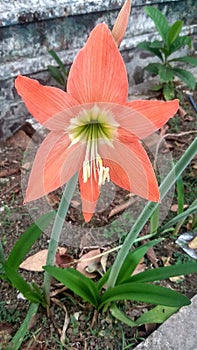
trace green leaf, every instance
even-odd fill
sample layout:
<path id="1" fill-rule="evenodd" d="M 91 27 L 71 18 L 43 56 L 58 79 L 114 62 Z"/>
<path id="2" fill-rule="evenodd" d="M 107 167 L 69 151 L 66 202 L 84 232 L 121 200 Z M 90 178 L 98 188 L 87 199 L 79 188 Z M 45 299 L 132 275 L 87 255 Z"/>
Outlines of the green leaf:
<path id="1" fill-rule="evenodd" d="M 116 283 L 117 277 L 126 257 L 133 243 L 136 239 L 146 223 L 149 219 L 153 212 L 159 204 L 157 203 L 149 202 L 144 208 L 135 222 L 131 229 L 127 235 L 123 244 L 115 260 L 111 269 L 110 274 L 108 278 L 108 289 L 112 288 Z M 162 182 L 159 187 L 161 200 L 162 200 L 171 188 L 177 179 L 188 165 L 196 154 L 197 144 L 197 139 L 194 139 L 182 156 L 177 162 L 173 168 L 168 174 Z"/>
<path id="2" fill-rule="evenodd" d="M 148 249 L 154 245 L 158 244 L 162 239 L 155 239 L 143 245 L 128 253 L 128 254 L 120 270 L 116 284 L 120 284 L 121 283 L 130 276 L 135 269 L 141 259 L 146 253 Z M 111 269 L 111 266 L 97 283 L 97 287 L 99 291 L 102 289 L 103 285 L 107 283 L 108 277 L 110 273 Z"/>
<path id="3" fill-rule="evenodd" d="M 66 286 L 76 294 L 93 305 L 96 309 L 99 303 L 99 296 L 98 291 L 95 284 L 94 285 L 93 281 L 83 275 L 78 271 L 71 268 L 68 268 L 64 269 L 52 266 L 45 266 L 44 268 L 48 273 Z"/>
<path id="4" fill-rule="evenodd" d="M 37 291 L 32 289 L 31 285 L 26 282 L 21 276 L 21 275 L 5 263 L 4 266 L 5 272 L 12 286 L 19 290 L 23 295 L 25 298 L 32 302 L 37 303 L 42 303 L 43 305 L 43 297 L 41 297 L 41 292 L 37 293 Z"/>
<path id="5" fill-rule="evenodd" d="M 48 226 L 51 220 L 54 216 L 55 215 L 55 211 L 53 211 L 43 215 L 24 232 L 17 241 L 13 247 L 6 262 L 7 266 L 9 265 L 12 269 L 17 270 L 19 266 L 24 259 L 25 255 L 27 254 L 34 243 L 40 236 L 45 228 Z"/>
<path id="6" fill-rule="evenodd" d="M 189 208 L 182 213 L 178 215 L 174 218 L 169 221 L 163 226 L 159 228 L 158 232 L 160 233 L 173 226 L 179 222 L 183 219 L 192 214 L 197 212 L 197 198 L 190 206 Z"/>
<path id="7" fill-rule="evenodd" d="M 163 57 L 161 53 L 157 47 L 154 47 L 153 43 L 155 42 L 150 43 L 146 41 L 145 41 L 140 43 L 136 46 L 139 48 L 150 52 L 155 55 L 162 61 L 163 61 Z"/>
<path id="8" fill-rule="evenodd" d="M 61 85 L 65 87 L 65 79 L 57 67 L 50 65 L 47 66 L 47 67 L 52 77 Z"/>
<path id="9" fill-rule="evenodd" d="M 190 49 L 192 46 L 192 42 L 190 37 L 185 35 L 186 36 L 179 36 L 173 43 L 170 47 L 169 52 L 169 54 L 171 54 L 176 51 L 177 51 L 182 47 L 187 45 Z"/>
<path id="10" fill-rule="evenodd" d="M 145 11 L 148 16 L 152 19 L 159 33 L 163 40 L 166 45 L 168 44 L 168 37 L 169 25 L 164 15 L 158 9 L 154 7 L 148 6 L 149 7 L 145 7 Z"/>
<path id="11" fill-rule="evenodd" d="M 182 56 L 184 57 L 180 57 L 169 60 L 169 62 L 178 61 L 178 62 L 182 62 L 190 64 L 194 66 L 197 66 L 197 59 L 193 57 L 187 56 Z"/>
<path id="12" fill-rule="evenodd" d="M 99 292 L 107 282 L 111 269 L 111 266 L 99 280 L 100 281 L 96 282 L 96 285 Z"/>
<path id="13" fill-rule="evenodd" d="M 39 304 L 32 303 L 30 306 L 24 321 L 23 322 L 17 332 L 14 336 L 9 344 L 6 348 L 6 350 L 18 350 L 20 347 L 26 334 L 27 334 L 29 330 L 29 326 L 32 319 L 35 316 L 39 306 Z"/>
<path id="14" fill-rule="evenodd" d="M 122 283 L 129 278 L 142 258 L 146 253 L 149 248 L 159 243 L 163 239 L 155 239 L 137 248 L 130 252 L 129 253 L 125 259 L 125 260 L 120 270 L 116 283 L 117 285 Z"/>
<path id="15" fill-rule="evenodd" d="M 64 65 L 64 64 L 58 56 L 53 50 L 49 50 L 49 53 L 54 59 L 57 63 L 61 69 L 66 78 L 67 78 L 68 74 L 68 73 Z"/>
<path id="16" fill-rule="evenodd" d="M 153 213 L 150 218 L 150 233 L 153 234 L 157 232 L 159 224 L 160 207 L 161 206 L 158 206 Z"/>
<path id="17" fill-rule="evenodd" d="M 180 307 L 173 307 L 169 306 L 157 305 L 157 306 L 150 310 L 146 312 L 136 320 L 136 323 L 138 326 L 143 324 L 152 323 L 162 323 L 166 320 L 172 315 L 179 310 Z"/>
<path id="18" fill-rule="evenodd" d="M 157 85 L 153 85 L 151 89 L 154 91 L 159 91 L 163 89 L 163 84 L 155 84 Z"/>
<path id="19" fill-rule="evenodd" d="M 159 63 L 152 63 L 148 64 L 145 68 L 145 70 L 146 70 L 152 74 L 158 74 L 160 65 L 162 64 Z"/>
<path id="20" fill-rule="evenodd" d="M 173 81 L 174 77 L 174 73 L 172 68 L 162 65 L 160 65 L 159 68 L 159 73 L 160 79 L 164 82 L 169 83 L 167 82 Z"/>
<path id="21" fill-rule="evenodd" d="M 114 317 L 120 321 L 126 324 L 130 327 L 133 327 L 137 325 L 136 322 L 132 321 L 131 319 L 127 317 L 125 313 L 120 310 L 115 303 L 112 303 L 111 307 L 110 305 L 110 310 L 113 316 Z"/>
<path id="22" fill-rule="evenodd" d="M 175 90 L 173 85 L 171 84 L 165 84 L 163 87 L 163 95 L 166 101 L 173 99 L 175 96 Z"/>
<path id="23" fill-rule="evenodd" d="M 125 283 L 114 287 L 108 290 L 103 294 L 101 298 L 101 302 L 99 308 L 102 308 L 106 304 L 114 301 L 123 300 L 130 300 L 147 303 L 159 305 L 163 305 L 177 307 L 190 304 L 190 300 L 183 295 L 170 289 L 159 286 L 143 283 L 138 283 Z"/>
<path id="24" fill-rule="evenodd" d="M 175 22 L 174 22 L 172 26 L 170 28 L 168 34 L 168 44 L 169 46 L 176 40 L 179 35 L 180 31 L 181 32 L 183 25 L 183 21 L 179 20 Z"/>
<path id="25" fill-rule="evenodd" d="M 142 283 L 147 282 L 159 281 L 167 279 L 171 277 L 182 275 L 186 275 L 192 273 L 196 273 L 197 271 L 197 262 L 192 262 L 194 263 L 175 264 L 177 265 L 162 267 L 156 268 L 151 270 L 147 270 L 130 277 L 127 281 L 134 282 L 138 282 Z"/>
<path id="26" fill-rule="evenodd" d="M 163 43 L 162 42 L 158 40 L 155 40 L 151 42 L 150 45 L 151 48 L 163 49 Z"/>
<path id="27" fill-rule="evenodd" d="M 196 81 L 194 75 L 190 72 L 183 69 L 177 68 L 173 68 L 174 74 L 187 85 L 190 89 L 194 90 L 195 89 Z"/>
<path id="28" fill-rule="evenodd" d="M 181 214 L 183 212 L 184 208 L 184 184 L 181 176 L 177 179 L 176 186 L 177 195 L 178 207 L 178 214 Z"/>

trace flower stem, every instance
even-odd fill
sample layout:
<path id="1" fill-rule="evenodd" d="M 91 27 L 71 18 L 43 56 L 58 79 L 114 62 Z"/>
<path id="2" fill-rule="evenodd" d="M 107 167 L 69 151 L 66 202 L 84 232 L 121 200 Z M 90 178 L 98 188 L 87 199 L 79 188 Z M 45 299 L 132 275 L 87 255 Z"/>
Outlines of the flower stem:
<path id="1" fill-rule="evenodd" d="M 145 207 L 139 216 L 137 220 L 129 232 L 120 250 L 112 267 L 109 277 L 107 285 L 107 289 L 114 287 L 119 273 L 122 266 L 129 251 L 131 246 L 154 211 L 159 205 L 158 203 L 149 202 Z M 162 200 L 170 189 L 177 179 L 182 173 L 196 154 L 197 146 L 197 137 L 191 144 L 173 168 L 162 182 L 160 186 L 160 195 Z"/>
<path id="2" fill-rule="evenodd" d="M 61 199 L 55 219 L 53 226 L 51 235 L 49 243 L 48 252 L 46 261 L 46 265 L 50 265 L 53 266 L 54 264 L 55 255 L 57 250 L 60 237 L 62 230 L 63 225 L 67 214 L 71 199 L 72 199 L 74 191 L 75 190 L 78 179 L 78 174 L 76 173 L 69 181 L 66 186 Z M 50 303 L 50 295 L 49 297 L 50 292 L 51 276 L 46 272 L 45 271 L 44 278 L 44 292 L 48 306 Z"/>

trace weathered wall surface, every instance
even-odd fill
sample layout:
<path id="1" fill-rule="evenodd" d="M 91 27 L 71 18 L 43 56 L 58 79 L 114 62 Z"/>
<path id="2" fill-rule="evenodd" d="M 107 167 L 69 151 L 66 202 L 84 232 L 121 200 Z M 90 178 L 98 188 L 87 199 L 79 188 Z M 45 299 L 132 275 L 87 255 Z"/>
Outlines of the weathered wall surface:
<path id="1" fill-rule="evenodd" d="M 39 80 L 44 83 L 53 85 L 56 83 L 51 79 L 46 66 L 55 63 L 48 53 L 50 49 L 55 50 L 64 63 L 69 67 L 78 50 L 84 45 L 90 31 L 95 25 L 105 21 L 111 29 L 124 0 L 99 0 L 95 1 L 85 0 L 31 0 L 27 2 L 23 0 L 0 0 L 0 139 L 4 139 L 11 135 L 27 118 L 28 113 L 14 88 L 14 80 L 18 74 L 28 75 Z M 120 48 L 127 68 L 130 84 L 138 84 L 146 78 L 143 68 L 151 58 L 146 53 L 136 49 L 137 42 L 152 39 L 155 35 L 153 22 L 144 15 L 144 6 L 149 5 L 157 6 L 167 17 L 170 23 L 178 19 L 183 19 L 185 23 L 183 33 L 192 35 L 194 48 L 197 52 L 197 5 L 196 0 L 173 0 L 169 1 L 157 0 L 133 0 L 131 16 L 126 34 Z"/>

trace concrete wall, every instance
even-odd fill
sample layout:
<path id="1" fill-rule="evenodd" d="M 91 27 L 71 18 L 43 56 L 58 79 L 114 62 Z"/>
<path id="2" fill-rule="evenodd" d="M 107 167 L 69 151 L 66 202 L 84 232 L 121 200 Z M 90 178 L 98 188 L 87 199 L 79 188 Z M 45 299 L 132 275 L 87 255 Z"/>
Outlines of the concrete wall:
<path id="1" fill-rule="evenodd" d="M 27 75 L 40 80 L 44 84 L 56 85 L 47 70 L 47 65 L 55 63 L 48 53 L 49 48 L 55 50 L 68 68 L 78 50 L 84 45 L 90 31 L 96 24 L 105 21 L 111 29 L 124 0 L 98 0 L 94 1 L 88 0 L 16 0 L 0 0 L 0 139 L 5 139 L 13 133 L 25 120 L 29 115 L 14 88 L 14 79 L 19 74 Z M 167 17 L 171 23 L 178 19 L 183 19 L 185 23 L 183 33 L 192 35 L 195 50 L 197 51 L 197 5 L 196 0 L 173 0 L 169 1 L 157 0 L 133 0 L 131 16 L 126 34 L 120 48 L 127 67 L 130 84 L 138 84 L 147 78 L 143 68 L 151 58 L 145 53 L 135 48 L 138 42 L 152 39 L 155 35 L 153 22 L 144 15 L 144 6 L 149 5 L 157 6 Z"/>

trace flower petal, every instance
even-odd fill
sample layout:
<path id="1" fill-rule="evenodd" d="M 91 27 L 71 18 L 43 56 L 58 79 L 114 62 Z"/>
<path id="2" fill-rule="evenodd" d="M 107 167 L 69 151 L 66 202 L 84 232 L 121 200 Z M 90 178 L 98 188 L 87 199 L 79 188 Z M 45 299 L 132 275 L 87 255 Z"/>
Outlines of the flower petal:
<path id="1" fill-rule="evenodd" d="M 67 90 L 79 103 L 98 102 L 108 102 L 125 103 L 128 95 L 128 84 L 126 68 L 110 31 L 105 24 L 99 24 L 93 29 L 87 42 L 83 49 L 79 52 L 74 61 L 69 73 L 67 85 Z"/>
<path id="2" fill-rule="evenodd" d="M 112 30 L 112 34 L 117 45 L 119 46 L 124 36 L 128 23 L 129 16 L 131 7 L 131 2 L 130 0 L 126 0 L 120 11 L 116 20 L 114 26 Z"/>
<path id="3" fill-rule="evenodd" d="M 58 88 L 45 86 L 41 85 L 38 81 L 24 76 L 18 76 L 15 82 L 15 86 L 19 95 L 21 96 L 27 108 L 34 118 L 42 124 L 49 118 L 55 114 L 65 109 L 78 104 L 76 100 L 71 96 L 67 93 Z"/>
<path id="4" fill-rule="evenodd" d="M 126 144 L 119 141 L 115 141 L 113 148 L 105 145 L 101 145 L 99 153 L 103 159 L 104 165 L 110 167 L 110 177 L 113 182 L 119 186 L 126 189 L 131 192 L 142 197 L 151 201 L 159 201 L 160 198 L 157 181 L 150 161 L 142 145 L 138 141 Z"/>
<path id="5" fill-rule="evenodd" d="M 85 221 L 88 222 L 90 221 L 95 211 L 97 202 L 100 192 L 98 184 L 98 180 L 96 181 L 94 177 L 95 176 L 92 176 L 88 179 L 86 183 L 84 183 L 83 178 L 82 171 L 80 171 L 79 178 L 80 190 L 81 194 L 82 206 L 82 210 Z"/>
<path id="6" fill-rule="evenodd" d="M 148 100 L 136 100 L 127 102 L 127 106 L 131 108 L 133 114 L 134 115 L 130 117 L 135 119 L 137 131 L 136 135 L 137 134 L 140 138 L 144 138 L 148 136 L 155 131 L 162 127 L 177 111 L 179 107 L 179 100 L 174 100 L 170 101 L 164 102 L 166 101 Z M 125 121 L 124 122 L 124 127 L 123 124 L 120 126 L 127 128 Z M 129 120 L 128 123 L 129 125 Z"/>
<path id="7" fill-rule="evenodd" d="M 37 152 L 33 165 L 29 179 L 28 185 L 26 193 L 25 202 L 31 201 L 39 198 L 49 193 L 65 184 L 73 175 L 81 169 L 82 164 L 84 157 L 85 149 L 85 145 L 79 144 L 74 145 L 70 147 L 70 141 L 69 136 L 61 132 L 51 132 L 44 140 Z"/>

